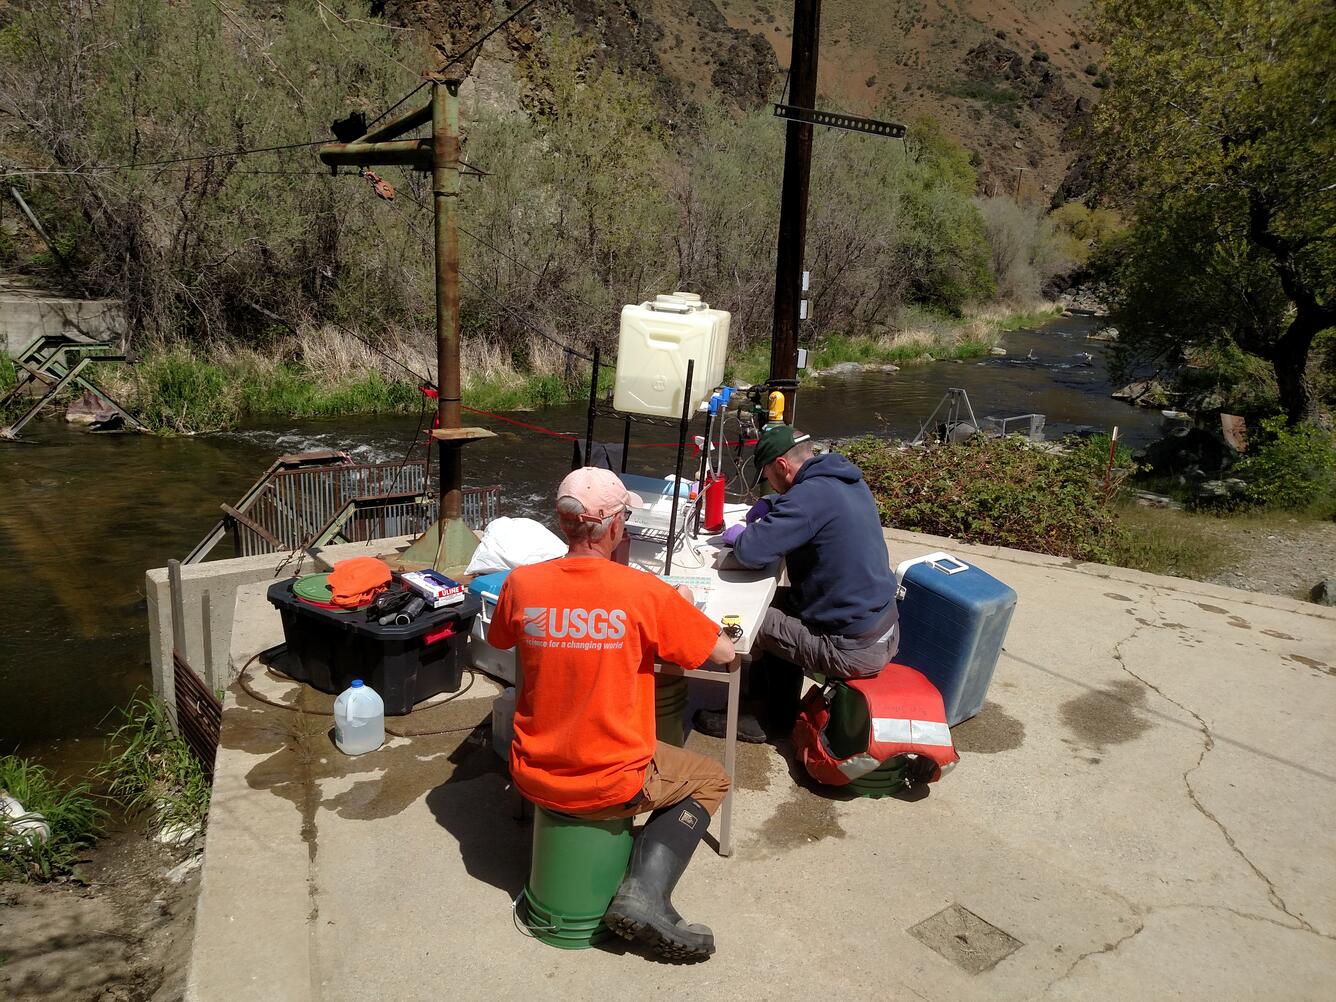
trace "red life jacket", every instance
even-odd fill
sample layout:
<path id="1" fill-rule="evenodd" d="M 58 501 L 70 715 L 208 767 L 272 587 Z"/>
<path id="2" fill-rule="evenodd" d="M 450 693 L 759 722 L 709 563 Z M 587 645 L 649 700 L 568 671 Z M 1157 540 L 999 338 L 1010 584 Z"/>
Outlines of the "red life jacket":
<path id="1" fill-rule="evenodd" d="M 822 688 L 815 688 L 806 695 L 792 736 L 800 759 L 812 777 L 824 784 L 841 786 L 870 772 L 895 756 L 909 754 L 925 757 L 936 765 L 928 782 L 935 782 L 958 761 L 940 692 L 924 675 L 906 666 L 889 662 L 876 677 L 842 681 L 865 698 L 870 722 L 867 749 L 841 759 L 834 756 L 824 734 L 830 718 L 830 703 Z"/>

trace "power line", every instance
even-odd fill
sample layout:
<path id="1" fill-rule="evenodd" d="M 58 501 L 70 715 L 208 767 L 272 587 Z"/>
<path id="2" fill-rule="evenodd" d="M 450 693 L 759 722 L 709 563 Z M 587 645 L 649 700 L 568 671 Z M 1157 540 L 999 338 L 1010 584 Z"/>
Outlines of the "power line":
<path id="1" fill-rule="evenodd" d="M 378 116 L 366 125 L 366 131 L 369 132 L 371 128 L 381 121 L 430 83 L 432 81 L 424 80 L 412 90 L 406 94 Z"/>
<path id="2" fill-rule="evenodd" d="M 487 290 L 485 286 L 460 269 L 459 275 L 488 299 L 507 313 L 522 325 L 567 353 L 592 363 L 592 356 L 583 353 L 558 339 L 555 335 L 546 332 Z M 610 369 L 615 367 L 601 362 L 601 367 Z"/>
<path id="3" fill-rule="evenodd" d="M 229 176 L 244 175 L 293 176 L 330 177 L 328 171 L 318 170 L 255 170 L 242 169 L 228 171 Z M 24 169 L 0 172 L 0 177 L 55 176 L 66 176 L 87 173 L 84 169 Z M 191 168 L 164 168 L 160 173 L 179 173 L 188 172 Z"/>
<path id="4" fill-rule="evenodd" d="M 323 139 L 313 141 L 258 148 L 232 150 L 192 156 L 114 165 L 93 165 L 76 169 L 70 173 L 82 173 L 92 171 L 101 171 L 135 169 L 232 157 L 239 157 L 259 153 L 276 152 L 325 145 L 329 140 Z"/>
<path id="5" fill-rule="evenodd" d="M 537 2 L 537 0 L 528 0 L 523 5 L 465 48 L 449 58 L 445 64 L 435 71 L 437 75 L 452 66 L 470 52 L 482 45 L 492 36 Z M 430 83 L 431 79 L 425 79 L 366 126 L 368 131 Z"/>
<path id="6" fill-rule="evenodd" d="M 468 229 L 461 224 L 457 224 L 459 230 L 471 239 L 476 241 L 530 274 L 540 278 L 544 278 L 544 272 L 528 264 Z M 572 302 L 596 313 L 600 309 L 591 303 L 559 285 L 555 285 L 551 287 Z M 435 211 L 415 196 L 410 191 L 404 191 L 406 198 L 426 211 Z"/>
<path id="7" fill-rule="evenodd" d="M 467 47 L 450 58 L 445 65 L 441 67 L 441 71 L 453 65 L 474 49 L 482 45 L 493 35 L 504 27 L 537 2 L 537 0 L 528 0 L 524 4 Z"/>
<path id="8" fill-rule="evenodd" d="M 522 325 L 567 353 L 592 363 L 592 356 L 581 352 L 538 326 L 488 291 L 483 285 L 460 270 L 459 275 L 476 288 L 481 293 Z M 534 271 L 523 263 L 459 226 L 458 228 L 472 238 L 477 239 L 522 268 Z M 427 211 L 433 211 L 430 207 L 406 192 L 408 199 L 420 208 Z M 558 287 L 558 291 L 593 310 L 593 306 L 574 297 Z M 602 368 L 612 369 L 616 366 L 600 362 Z"/>

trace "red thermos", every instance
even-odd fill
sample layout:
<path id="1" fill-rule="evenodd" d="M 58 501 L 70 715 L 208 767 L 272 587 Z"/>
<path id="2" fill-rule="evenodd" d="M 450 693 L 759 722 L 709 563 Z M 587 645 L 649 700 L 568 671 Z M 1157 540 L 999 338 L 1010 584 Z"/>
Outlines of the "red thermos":
<path id="1" fill-rule="evenodd" d="M 712 475 L 706 478 L 704 493 L 705 506 L 704 511 L 704 527 L 707 532 L 717 532 L 722 530 L 724 526 L 724 520 L 725 482 L 723 477 L 716 475 Z"/>

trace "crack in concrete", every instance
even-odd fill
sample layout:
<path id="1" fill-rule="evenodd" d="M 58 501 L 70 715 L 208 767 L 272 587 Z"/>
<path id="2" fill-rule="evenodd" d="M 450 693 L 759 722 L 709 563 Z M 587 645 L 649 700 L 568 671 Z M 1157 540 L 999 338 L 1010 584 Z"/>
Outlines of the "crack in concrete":
<path id="1" fill-rule="evenodd" d="M 1207 754 L 1215 747 L 1214 737 L 1208 724 L 1200 714 L 1169 696 L 1157 686 L 1136 673 L 1127 665 L 1122 652 L 1123 646 L 1131 642 L 1147 626 L 1139 624 L 1129 635 L 1115 644 L 1112 655 L 1122 671 L 1169 703 L 1188 714 L 1195 720 L 1203 739 L 1202 749 L 1196 762 L 1182 774 L 1182 778 L 1190 800 L 1196 810 L 1215 825 L 1230 848 L 1265 886 L 1272 906 L 1297 923 L 1293 926 L 1278 922 L 1281 926 L 1298 929 L 1326 939 L 1336 940 L 1336 936 L 1317 929 L 1300 916 L 1291 911 L 1269 876 L 1253 862 L 1237 843 L 1225 824 L 1201 802 L 1191 782 L 1191 774 L 1201 767 Z M 1155 604 L 1157 592 L 1152 588 L 1147 588 L 1152 616 L 1158 617 L 1160 613 Z M 1246 913 L 1237 913 L 1242 917 L 1248 917 Z"/>
<path id="2" fill-rule="evenodd" d="M 1145 917 L 1137 914 L 1137 927 L 1114 942 L 1105 944 L 1101 948 L 1088 951 L 1076 958 L 1063 974 L 1052 980 L 1045 988 L 1046 993 L 1052 990 L 1056 985 L 1069 978 L 1078 967 L 1089 958 L 1115 952 L 1126 943 L 1141 933 L 1146 927 Z"/>
<path id="3" fill-rule="evenodd" d="M 1079 965 L 1091 957 L 1113 953 L 1144 930 L 1150 918 L 1160 912 L 1187 910 L 1221 912 L 1244 920 L 1272 925 L 1289 931 L 1308 932 L 1321 936 L 1325 934 L 1267 916 L 1243 911 L 1224 905 L 1188 902 L 1146 907 L 1145 911 L 1117 893 L 1113 894 L 1128 905 L 1138 922 L 1137 927 L 1116 941 L 1082 954 L 1071 963 L 1065 972 L 1049 982 L 1045 989 L 1046 993 L 1058 984 L 1070 977 Z"/>
<path id="4" fill-rule="evenodd" d="M 1285 930 L 1299 932 L 1309 932 L 1300 926 L 1264 915 L 1257 914 L 1236 909 L 1226 905 L 1188 902 L 1153 906 L 1148 914 L 1162 911 L 1183 910 L 1200 910 L 1220 912 L 1245 920 L 1272 925 Z M 1321 936 L 1325 934 L 1318 932 L 1314 934 Z"/>
<path id="5" fill-rule="evenodd" d="M 313 766 L 316 753 L 312 744 L 311 718 L 305 712 L 294 715 L 292 733 L 296 755 L 300 771 L 301 793 L 302 837 L 308 848 L 308 869 L 306 882 L 309 907 L 307 918 L 308 981 L 311 999 L 317 999 L 321 997 L 318 958 L 318 920 L 319 914 L 318 889 L 318 826 L 316 817 L 321 801 Z M 310 687 L 303 686 L 298 698 L 298 706 L 304 709 Z"/>

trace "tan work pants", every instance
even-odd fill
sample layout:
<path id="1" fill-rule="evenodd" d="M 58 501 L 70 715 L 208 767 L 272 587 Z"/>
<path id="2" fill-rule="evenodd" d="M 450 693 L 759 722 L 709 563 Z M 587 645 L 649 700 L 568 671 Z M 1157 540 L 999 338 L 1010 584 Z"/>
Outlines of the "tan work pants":
<path id="1" fill-rule="evenodd" d="M 711 816 L 715 814 L 729 790 L 730 780 L 721 763 L 713 759 L 658 741 L 652 760 L 647 767 L 641 797 L 631 803 L 578 815 L 596 820 L 632 817 L 676 804 L 690 797 L 695 799 Z"/>

